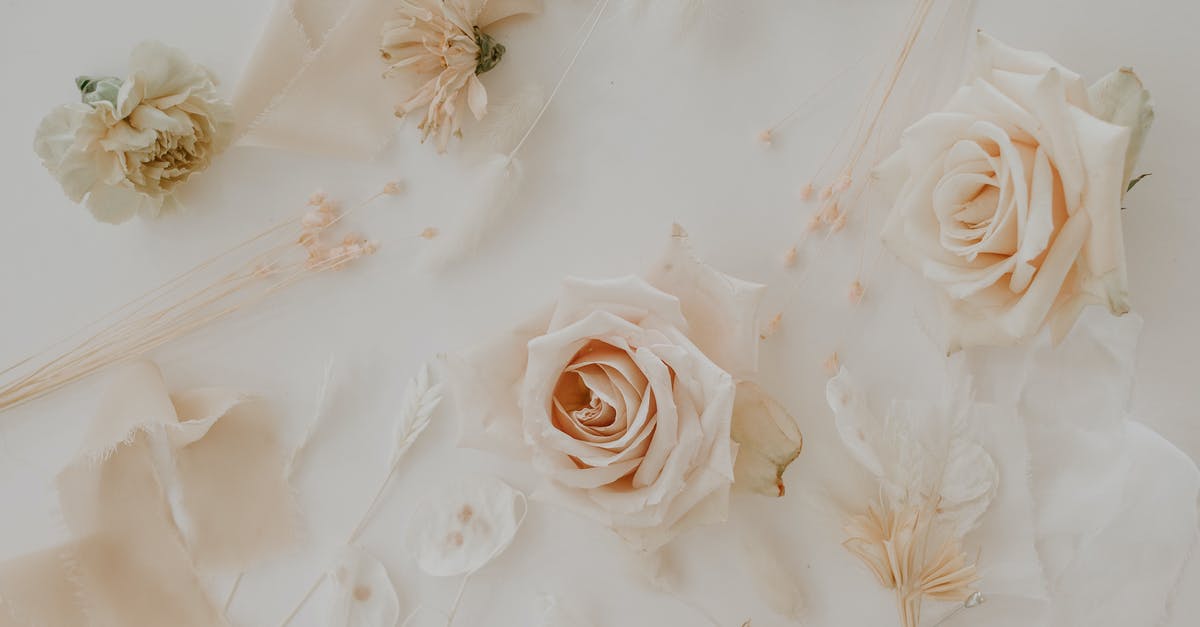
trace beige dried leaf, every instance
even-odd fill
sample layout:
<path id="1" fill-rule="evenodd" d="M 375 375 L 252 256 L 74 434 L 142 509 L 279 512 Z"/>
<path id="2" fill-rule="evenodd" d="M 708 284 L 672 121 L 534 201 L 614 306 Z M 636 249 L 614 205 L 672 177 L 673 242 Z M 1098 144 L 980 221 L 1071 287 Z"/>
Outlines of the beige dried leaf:
<path id="1" fill-rule="evenodd" d="M 918 627 L 923 599 L 963 602 L 975 591 L 971 586 L 979 580 L 975 567 L 963 552 L 961 538 L 936 523 L 934 506 L 921 509 L 909 507 L 896 512 L 883 505 L 878 511 L 873 506 L 865 513 L 852 517 L 845 528 L 848 538 L 842 545 L 867 565 L 884 588 L 895 590 L 902 627 Z"/>

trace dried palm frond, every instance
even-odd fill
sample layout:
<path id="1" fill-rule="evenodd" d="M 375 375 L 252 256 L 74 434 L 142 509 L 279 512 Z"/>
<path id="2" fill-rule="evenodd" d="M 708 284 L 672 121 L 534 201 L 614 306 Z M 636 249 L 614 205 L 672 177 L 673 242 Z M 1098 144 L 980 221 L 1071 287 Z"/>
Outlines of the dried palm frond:
<path id="1" fill-rule="evenodd" d="M 979 580 L 974 564 L 969 561 L 962 548 L 962 539 L 936 520 L 936 507 L 906 507 L 896 511 L 885 504 L 878 509 L 870 506 L 866 513 L 851 517 L 845 528 L 848 538 L 842 545 L 866 564 L 884 587 L 895 591 L 902 627 L 919 627 L 922 603 L 926 599 L 964 602 L 976 591 L 971 586 Z"/>

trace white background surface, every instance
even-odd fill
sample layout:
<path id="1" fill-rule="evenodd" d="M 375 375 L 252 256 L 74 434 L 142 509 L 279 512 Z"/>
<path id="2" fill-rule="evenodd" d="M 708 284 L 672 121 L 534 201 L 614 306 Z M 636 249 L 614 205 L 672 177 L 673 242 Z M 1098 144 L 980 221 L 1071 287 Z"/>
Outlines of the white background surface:
<path id="1" fill-rule="evenodd" d="M 817 167 L 850 117 L 910 3 L 894 0 L 712 0 L 706 20 L 683 40 L 615 11 L 604 22 L 524 153 L 528 177 L 518 214 L 476 261 L 435 277 L 412 269 L 422 227 L 451 224 L 474 161 L 465 149 L 440 158 L 408 129 L 381 160 L 368 164 L 236 147 L 185 192 L 185 213 L 114 227 L 98 224 L 66 199 L 31 151 L 33 131 L 47 109 L 76 97 L 71 80 L 79 73 L 123 74 L 129 47 L 151 37 L 182 48 L 224 78 L 227 94 L 256 43 L 268 2 L 149 0 L 61 3 L 3 0 L 0 18 L 0 181 L 5 198 L 0 244 L 0 364 L 16 360 L 223 247 L 297 212 L 318 185 L 349 203 L 372 194 L 388 179 L 404 180 L 409 192 L 362 213 L 360 227 L 385 246 L 378 256 L 354 271 L 313 281 L 249 313 L 213 326 L 154 355 L 173 385 L 234 384 L 277 401 L 291 437 L 300 434 L 327 354 L 342 354 L 345 396 L 397 398 L 400 384 L 423 359 L 494 336 L 549 299 L 563 275 L 610 276 L 639 271 L 656 257 L 674 220 L 684 224 L 704 259 L 726 272 L 771 285 L 765 316 L 784 310 L 784 328 L 763 350 L 763 382 L 801 418 L 808 450 L 788 476 L 794 481 L 837 447 L 823 397 L 822 359 L 836 349 L 886 395 L 937 397 L 941 359 L 917 327 L 905 277 L 877 248 L 860 221 L 827 245 L 804 252 L 804 271 L 782 269 L 779 256 L 795 241 L 811 209 L 795 201 L 795 190 Z M 1134 308 L 1146 321 L 1138 358 L 1135 414 L 1196 459 L 1200 458 L 1197 305 L 1195 154 L 1200 138 L 1200 5 L 1183 0 L 982 0 L 977 23 L 1014 46 L 1042 49 L 1091 79 L 1121 65 L 1133 65 L 1156 97 L 1158 117 L 1138 170 L 1155 173 L 1129 196 L 1124 221 Z M 629 575 L 617 541 L 596 525 L 537 504 L 514 545 L 467 587 L 460 625 L 529 625 L 538 593 L 564 596 L 604 625 L 697 625 L 703 617 L 683 603 L 640 587 Z M 239 625 L 275 625 L 327 561 L 330 547 L 351 528 L 383 469 L 391 416 L 384 410 L 355 412 L 349 400 L 323 433 L 297 482 L 313 541 L 306 550 L 249 575 L 232 611 Z M 51 480 L 73 452 L 103 376 L 0 418 L 0 559 L 61 541 Z M 780 502 L 738 499 L 778 543 L 785 562 L 799 573 L 813 625 L 892 624 L 891 599 L 839 545 L 839 531 L 795 489 Z M 406 513 L 430 484 L 456 474 L 487 469 L 528 490 L 535 479 L 521 465 L 453 446 L 454 414 L 446 410 L 414 452 L 400 481 L 362 541 L 390 567 L 404 605 L 446 606 L 456 583 L 421 577 L 400 546 Z M 753 616 L 755 627 L 785 624 L 764 609 L 737 563 L 737 520 L 726 528 L 700 530 L 677 545 L 681 592 L 731 627 Z M 590 2 L 547 0 L 546 13 L 506 31 L 509 56 L 485 81 L 495 98 L 532 83 L 549 90 Z M 869 53 L 860 70 L 822 95 L 768 150 L 753 139 L 834 75 Z M 1194 560 L 1171 625 L 1194 625 L 1200 616 L 1200 567 Z M 868 259 L 864 314 L 848 317 L 844 295 L 861 255 Z M 298 624 L 319 625 L 320 598 Z"/>

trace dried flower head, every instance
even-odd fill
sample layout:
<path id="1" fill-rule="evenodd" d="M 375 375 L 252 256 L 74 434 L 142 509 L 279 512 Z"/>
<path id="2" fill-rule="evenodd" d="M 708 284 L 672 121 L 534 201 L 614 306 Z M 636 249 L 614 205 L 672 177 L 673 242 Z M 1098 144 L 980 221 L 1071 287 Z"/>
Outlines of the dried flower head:
<path id="1" fill-rule="evenodd" d="M 498 8 L 489 7 L 487 0 L 400 0 L 395 16 L 383 25 L 380 55 L 389 66 L 384 75 L 389 77 L 407 74 L 416 78 L 421 84 L 395 111 L 401 117 L 424 107 L 425 111 L 418 128 L 422 131 L 422 142 L 433 136 L 439 152 L 445 151 L 451 137 L 461 135 L 461 113 L 465 107 L 479 120 L 487 113 L 488 95 L 478 76 L 494 68 L 505 54 L 505 47 L 481 29 L 489 24 L 515 14 L 536 10 L 535 2 L 496 3 Z"/>
<path id="2" fill-rule="evenodd" d="M 192 62 L 180 51 L 150 40 L 135 47 L 130 56 L 128 77 L 80 77 L 76 79 L 82 101 L 53 109 L 42 121 L 35 136 L 35 151 L 72 201 L 85 203 L 99 221 L 121 223 L 137 215 L 153 217 L 171 202 L 177 187 L 210 165 L 212 158 L 228 144 L 233 126 L 232 106 L 217 96 L 213 75 L 205 68 Z"/>

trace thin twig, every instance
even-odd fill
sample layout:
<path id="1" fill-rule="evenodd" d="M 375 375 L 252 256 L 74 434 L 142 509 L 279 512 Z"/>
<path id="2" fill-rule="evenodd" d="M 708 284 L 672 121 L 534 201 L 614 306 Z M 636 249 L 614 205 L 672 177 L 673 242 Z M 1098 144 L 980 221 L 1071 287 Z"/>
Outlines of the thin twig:
<path id="1" fill-rule="evenodd" d="M 472 573 L 466 573 L 463 577 L 453 602 L 447 613 L 446 627 L 451 627 L 465 592 L 466 587 Z"/>
<path id="2" fill-rule="evenodd" d="M 298 614 L 303 607 L 311 598 L 319 587 L 328 577 L 327 573 L 322 573 L 310 586 L 302 598 L 293 608 L 284 620 L 280 623 L 279 627 L 286 627 Z"/>
<path id="3" fill-rule="evenodd" d="M 598 0 L 597 4 L 599 8 L 586 34 L 579 44 L 573 56 L 560 76 L 551 92 L 531 124 L 524 134 L 508 155 L 510 159 L 515 156 L 530 136 L 546 112 L 582 53 L 593 34 L 611 0 Z"/>
<path id="4" fill-rule="evenodd" d="M 228 618 L 228 612 L 232 602 L 239 588 L 244 576 L 244 571 L 238 573 L 229 592 L 223 605 L 222 614 Z"/>

